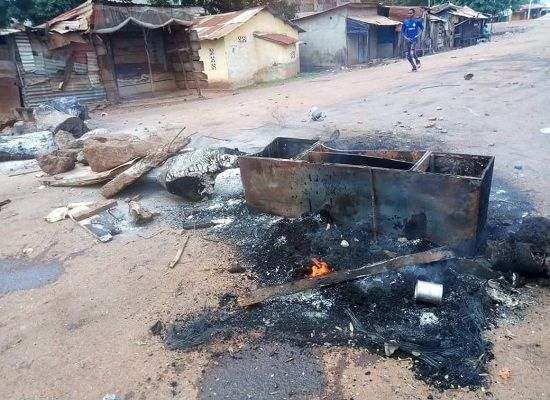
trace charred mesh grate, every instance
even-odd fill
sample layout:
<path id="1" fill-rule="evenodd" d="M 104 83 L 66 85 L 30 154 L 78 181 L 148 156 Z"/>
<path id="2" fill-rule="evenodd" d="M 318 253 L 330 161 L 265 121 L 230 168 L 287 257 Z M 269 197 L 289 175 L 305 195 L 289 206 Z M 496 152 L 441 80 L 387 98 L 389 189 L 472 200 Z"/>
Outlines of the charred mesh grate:
<path id="1" fill-rule="evenodd" d="M 262 331 L 264 339 L 304 344 L 360 347 L 384 353 L 384 344 L 389 343 L 399 348 L 393 356 L 411 357 L 417 377 L 443 389 L 461 386 L 477 387 L 484 384 L 485 365 L 490 357 L 490 345 L 484 337 L 489 309 L 484 280 L 456 272 L 451 261 L 401 270 L 365 278 L 316 291 L 304 292 L 267 301 L 247 309 L 238 308 L 233 295 L 227 295 L 220 299 L 220 309 L 206 311 L 199 315 L 188 316 L 172 325 L 165 334 L 169 348 L 187 349 L 216 340 L 223 340 L 236 335 Z M 315 257 L 338 269 L 351 269 L 389 258 L 388 251 L 398 256 L 426 250 L 434 246 L 420 239 L 403 243 L 390 238 L 378 237 L 375 244 L 368 224 L 359 221 L 350 226 L 328 225 L 330 221 L 318 214 L 290 220 L 251 212 L 239 201 L 217 208 L 193 209 L 193 219 L 224 218 L 232 221 L 209 232 L 236 245 L 251 275 L 257 279 L 260 286 L 271 286 L 302 277 L 304 265 L 311 265 L 310 257 Z M 414 299 L 414 289 L 417 279 L 444 284 L 444 302 L 438 306 L 419 304 Z M 172 220 L 176 226 L 190 217 Z M 342 239 L 350 246 L 342 247 Z"/>

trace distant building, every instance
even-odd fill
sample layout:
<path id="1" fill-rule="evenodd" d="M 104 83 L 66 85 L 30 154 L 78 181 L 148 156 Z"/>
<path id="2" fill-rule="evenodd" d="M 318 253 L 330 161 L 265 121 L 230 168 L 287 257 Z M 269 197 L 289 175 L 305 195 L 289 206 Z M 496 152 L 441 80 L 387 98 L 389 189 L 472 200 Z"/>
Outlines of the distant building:
<path id="1" fill-rule="evenodd" d="M 210 87 L 231 88 L 237 88 L 259 82 L 263 82 L 289 78 L 298 73 L 300 69 L 300 60 L 299 33 L 304 31 L 299 26 L 281 17 L 266 7 L 259 7 L 233 12 L 195 18 L 194 25 L 201 47 L 199 54 L 204 63 L 204 71 L 208 75 Z"/>
<path id="2" fill-rule="evenodd" d="M 336 68 L 368 62 L 375 59 L 390 58 L 394 56 L 398 42 L 398 28 L 402 22 L 393 20 L 379 14 L 380 5 L 376 3 L 350 3 L 292 20 L 305 30 L 300 36 L 300 40 L 306 43 L 301 49 L 300 60 L 302 70 L 313 70 L 323 68 Z"/>

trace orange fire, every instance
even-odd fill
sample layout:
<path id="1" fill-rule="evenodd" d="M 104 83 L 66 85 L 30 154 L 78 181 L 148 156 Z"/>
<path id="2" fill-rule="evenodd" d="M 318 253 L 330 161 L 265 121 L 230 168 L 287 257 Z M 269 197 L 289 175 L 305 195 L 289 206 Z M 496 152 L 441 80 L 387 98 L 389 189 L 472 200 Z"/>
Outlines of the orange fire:
<path id="1" fill-rule="evenodd" d="M 306 275 L 306 276 L 311 278 L 328 274 L 334 271 L 331 267 L 329 267 L 327 263 L 320 261 L 315 258 L 311 259 L 314 264 L 312 267 L 312 271 L 311 273 Z"/>

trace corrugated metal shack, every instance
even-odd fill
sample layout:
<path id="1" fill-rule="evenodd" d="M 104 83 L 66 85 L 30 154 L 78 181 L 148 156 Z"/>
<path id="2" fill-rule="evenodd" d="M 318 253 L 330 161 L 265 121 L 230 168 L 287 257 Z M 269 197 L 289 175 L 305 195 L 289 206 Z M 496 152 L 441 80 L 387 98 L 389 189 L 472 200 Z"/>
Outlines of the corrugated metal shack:
<path id="1" fill-rule="evenodd" d="M 0 98 L 0 118 L 3 118 L 13 116 L 12 110 L 21 106 L 21 101 L 19 89 L 19 84 L 16 66 L 14 59 L 14 42 L 11 36 L 20 31 L 16 30 L 0 30 L 0 92 L 2 95 Z"/>
<path id="2" fill-rule="evenodd" d="M 414 7 L 392 6 L 382 6 L 381 13 L 392 20 L 403 22 L 408 17 L 407 13 L 411 7 L 415 10 L 415 17 L 421 19 L 425 28 L 422 35 L 421 40 L 417 48 L 418 54 L 430 54 L 451 47 L 445 44 L 443 28 L 443 20 L 436 16 L 431 14 L 427 11 L 427 7 Z M 401 56 L 405 51 L 406 47 L 403 38 L 399 35 L 395 53 L 394 56 Z M 397 28 L 401 29 L 401 25 Z"/>
<path id="3" fill-rule="evenodd" d="M 200 47 L 196 33 L 190 30 L 194 18 L 181 6 L 151 6 L 105 2 L 97 0 L 89 0 L 81 5 L 29 31 L 14 33 L 15 55 L 23 102 L 26 107 L 32 107 L 55 97 L 74 96 L 85 102 L 108 100 L 112 103 L 118 103 L 121 98 L 147 93 L 178 89 L 199 90 L 207 85 L 207 76 L 203 73 L 198 52 Z"/>
<path id="4" fill-rule="evenodd" d="M 466 6 L 458 6 L 452 3 L 449 2 L 429 8 L 429 13 L 442 19 L 443 23 L 440 33 L 444 38 L 445 44 L 452 48 L 463 47 L 477 44 L 478 39 L 482 36 L 481 33 L 482 28 L 488 19 L 488 17 Z"/>

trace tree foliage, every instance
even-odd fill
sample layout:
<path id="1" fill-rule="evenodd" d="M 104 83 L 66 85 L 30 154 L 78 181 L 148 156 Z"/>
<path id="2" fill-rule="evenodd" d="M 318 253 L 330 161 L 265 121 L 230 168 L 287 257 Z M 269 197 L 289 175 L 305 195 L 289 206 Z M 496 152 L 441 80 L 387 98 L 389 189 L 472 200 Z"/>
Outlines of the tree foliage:
<path id="1" fill-rule="evenodd" d="M 11 17 L 23 22 L 29 20 L 36 25 L 44 22 L 77 6 L 83 2 L 82 0 L 0 0 L 0 11 L 5 20 L 3 22 Z"/>
<path id="2" fill-rule="evenodd" d="M 521 0 L 453 0 L 452 3 L 462 6 L 467 6 L 479 12 L 487 14 L 494 15 L 509 9 L 517 10 L 522 2 Z M 433 6 L 444 3 L 447 1 L 413 0 L 390 0 L 389 4 L 396 6 Z M 534 0 L 539 1 L 541 0 Z"/>
<path id="3" fill-rule="evenodd" d="M 466 5 L 475 10 L 481 12 L 485 14 L 494 15 L 509 9 L 517 10 L 522 3 L 521 1 L 517 0 L 461 0 L 458 4 L 462 5 Z"/>
<path id="4" fill-rule="evenodd" d="M 288 19 L 293 19 L 298 11 L 299 7 L 296 1 L 290 0 L 180 0 L 180 4 L 185 5 L 194 5 L 204 7 L 208 14 L 216 14 L 242 10 L 248 8 L 262 6 L 268 6 L 274 10 L 278 14 L 282 17 Z"/>

